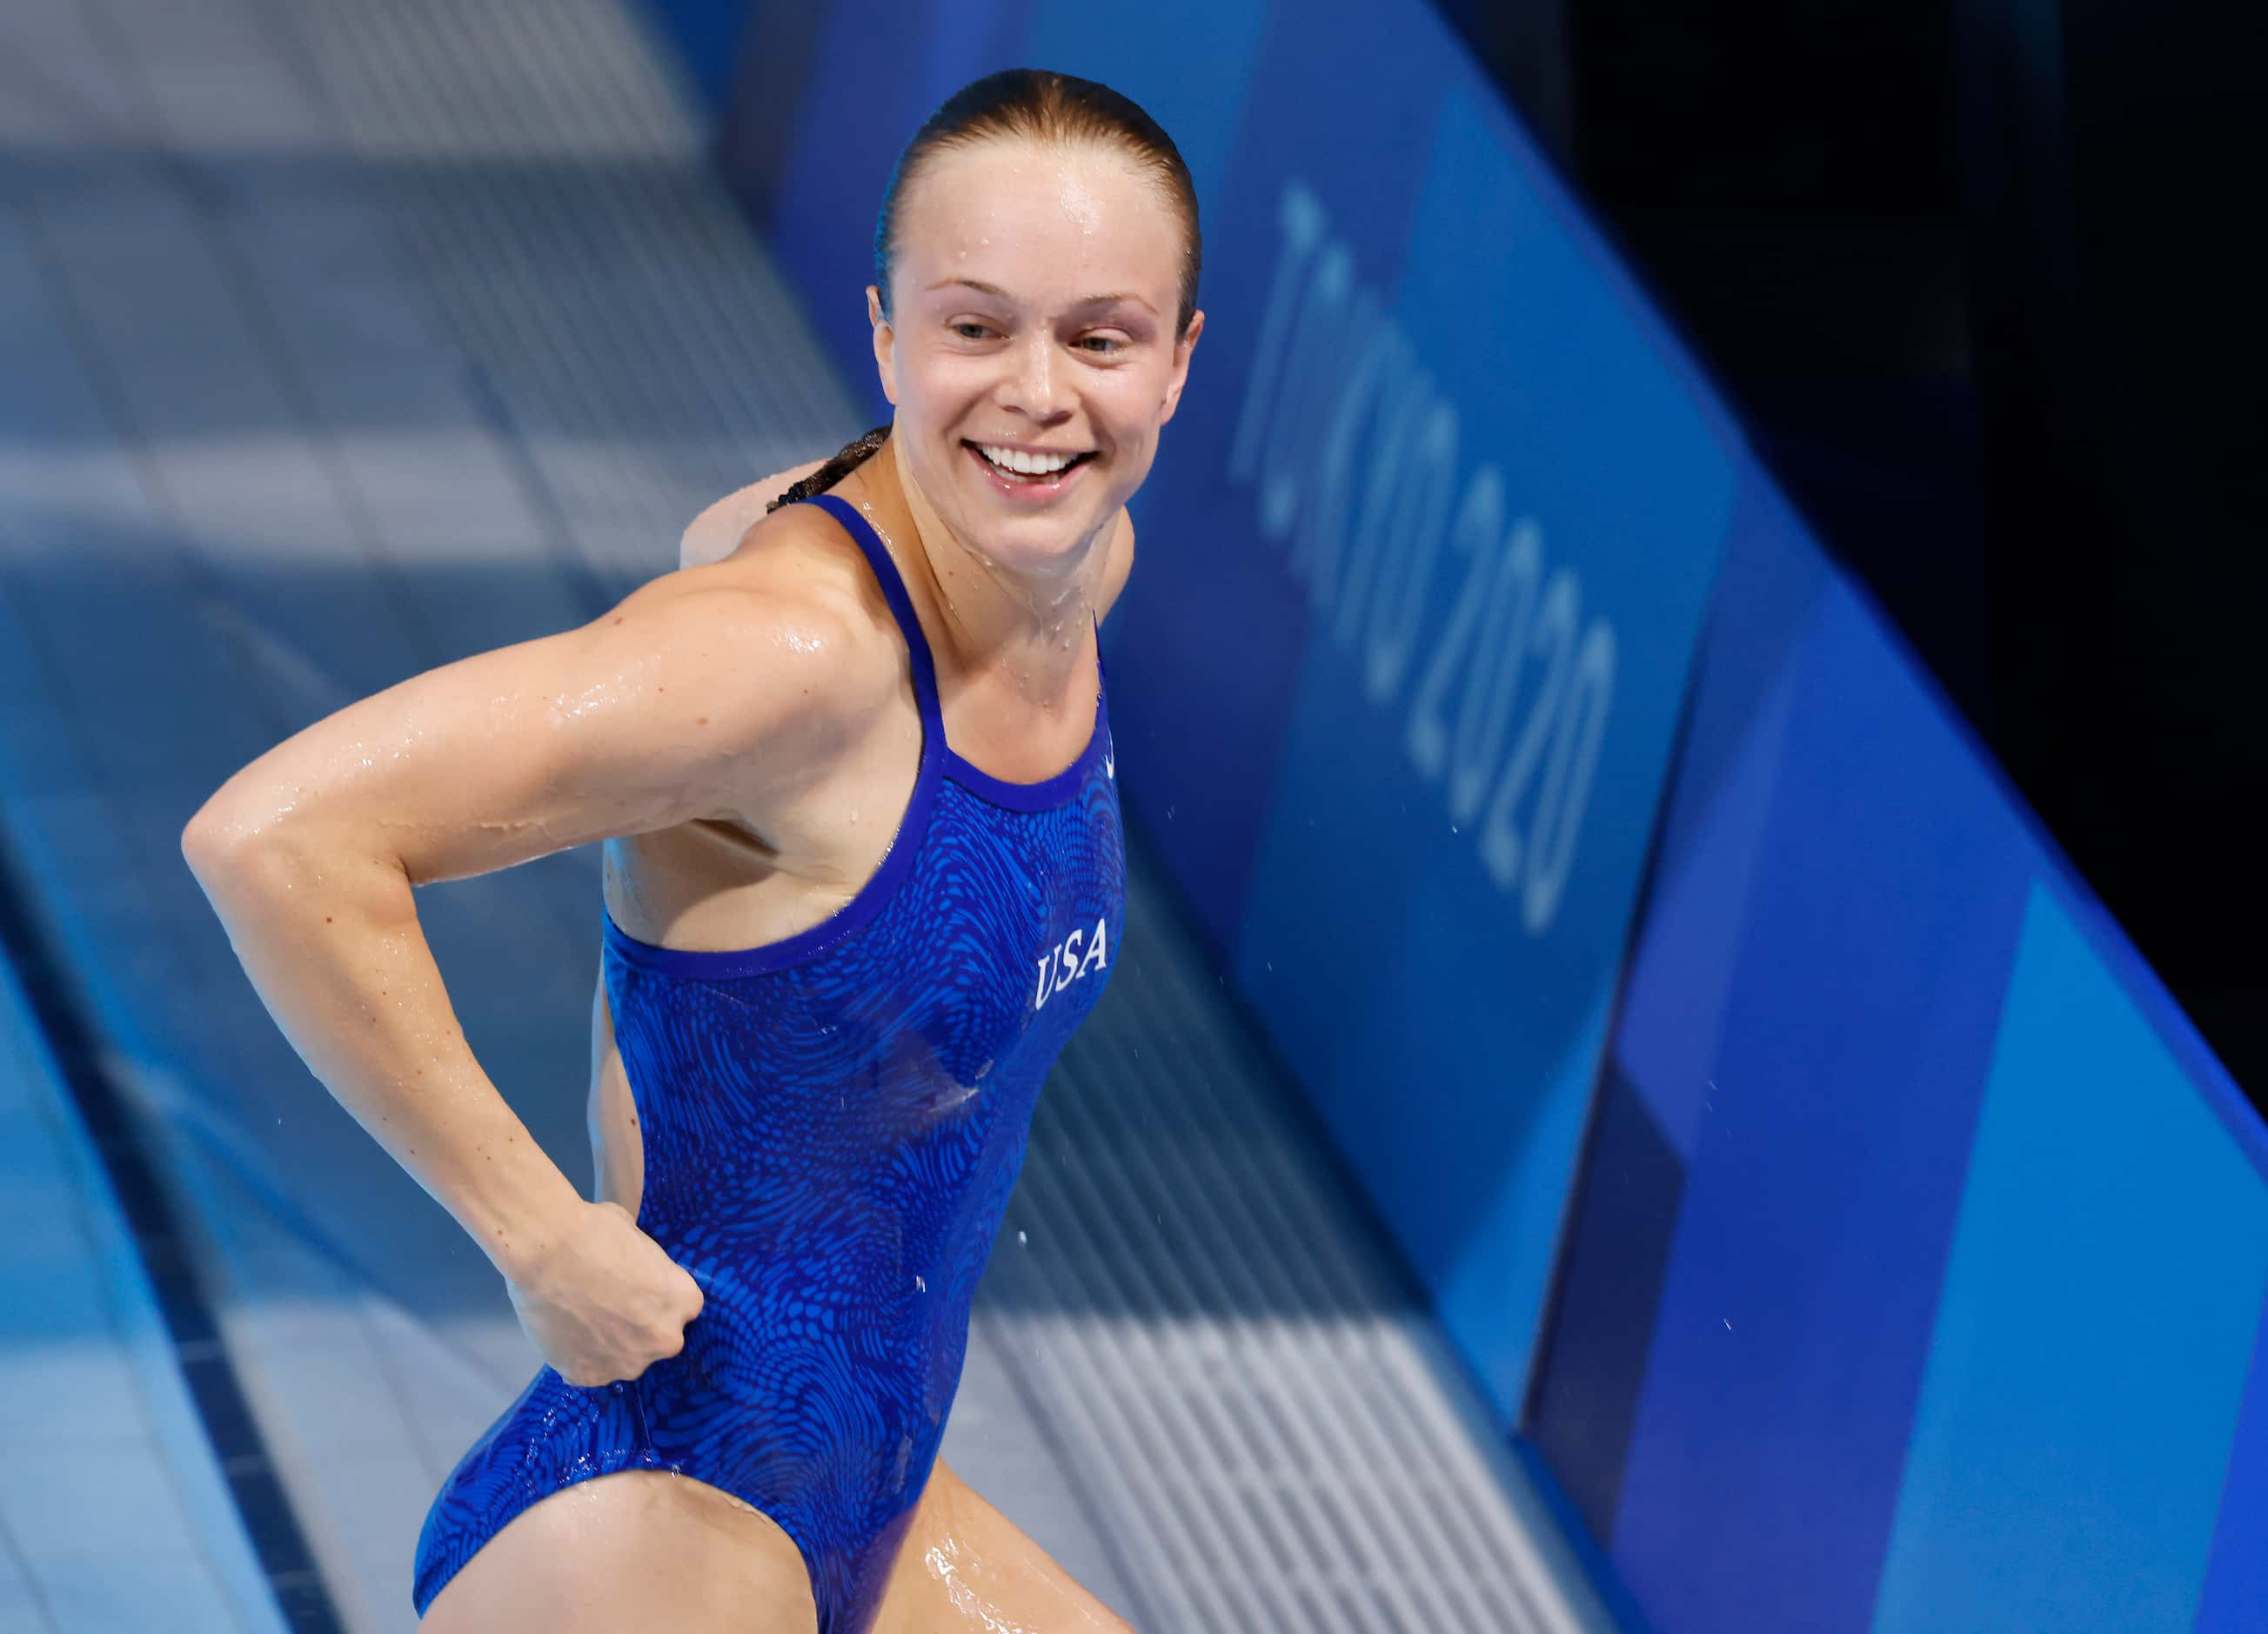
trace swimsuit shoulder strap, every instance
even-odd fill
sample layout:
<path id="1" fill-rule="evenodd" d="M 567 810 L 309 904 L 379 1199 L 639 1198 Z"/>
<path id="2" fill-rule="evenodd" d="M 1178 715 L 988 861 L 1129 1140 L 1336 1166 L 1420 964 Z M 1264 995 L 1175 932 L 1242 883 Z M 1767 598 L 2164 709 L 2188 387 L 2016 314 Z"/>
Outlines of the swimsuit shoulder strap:
<path id="1" fill-rule="evenodd" d="M 889 553 L 864 516 L 843 498 L 833 494 L 817 494 L 797 503 L 819 505 L 837 521 L 863 552 L 899 627 L 909 651 L 917 704 L 925 725 L 932 729 L 935 741 L 943 741 L 941 705 L 932 656 L 902 578 Z"/>

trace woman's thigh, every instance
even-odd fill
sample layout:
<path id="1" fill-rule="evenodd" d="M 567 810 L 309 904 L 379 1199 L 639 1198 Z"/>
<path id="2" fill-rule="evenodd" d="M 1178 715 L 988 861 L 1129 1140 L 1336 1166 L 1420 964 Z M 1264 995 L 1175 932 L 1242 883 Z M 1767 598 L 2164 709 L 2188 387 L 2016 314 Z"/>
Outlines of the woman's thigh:
<path id="1" fill-rule="evenodd" d="M 663 1629 L 700 1634 L 814 1634 L 818 1623 L 807 1573 L 792 1540 L 770 1519 L 716 1488 L 666 1471 L 630 1470 L 593 1478 L 549 1496 L 517 1516 L 479 1549 L 432 1601 L 419 1628 L 423 1634 L 609 1634 L 632 1629 Z"/>
<path id="2" fill-rule="evenodd" d="M 1131 1634 L 1130 1626 L 1072 1578 L 1026 1535 L 962 1482 L 940 1460 L 935 1466 L 895 1564 L 872 1634 L 946 1634 L 1013 1629 L 1020 1634 Z"/>

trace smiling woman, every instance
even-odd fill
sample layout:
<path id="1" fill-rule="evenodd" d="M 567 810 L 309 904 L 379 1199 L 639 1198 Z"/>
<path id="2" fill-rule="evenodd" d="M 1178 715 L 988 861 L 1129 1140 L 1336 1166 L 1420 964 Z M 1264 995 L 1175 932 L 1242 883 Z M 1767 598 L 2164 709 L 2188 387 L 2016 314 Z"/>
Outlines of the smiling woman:
<path id="1" fill-rule="evenodd" d="M 1091 82 L 1022 70 L 979 81 L 949 101 L 908 146 L 883 203 L 868 311 L 893 420 L 795 482 L 776 477 L 713 507 L 687 534 L 685 563 L 587 627 L 433 670 L 322 720 L 238 773 L 192 821 L 182 843 L 263 999 L 323 1083 L 467 1228 L 497 1266 L 544 1367 L 454 1468 L 425 1519 L 412 1594 L 428 1630 L 1101 1630 L 1124 1626 L 936 1458 L 965 1355 L 971 1299 L 1020 1165 L 1042 1079 L 1101 990 L 1123 944 L 1125 863 L 1097 630 L 1131 562 L 1126 504 L 1148 473 L 1200 334 L 1195 195 L 1173 144 L 1132 103 Z M 579 1199 L 470 1057 L 416 923 L 411 888 L 604 841 L 601 983 L 594 999 L 591 1114 L 600 1198 Z"/>
<path id="2" fill-rule="evenodd" d="M 1017 71 L 980 80 L 946 101 L 909 143 L 887 188 L 875 236 L 876 281 L 866 291 L 878 371 L 897 416 L 784 496 L 786 504 L 830 488 L 894 431 L 902 484 L 954 539 L 1008 569 L 1067 570 L 1146 477 L 1160 428 L 1173 416 L 1204 319 L 1196 305 L 1202 253 L 1195 187 L 1171 140 L 1133 102 L 1099 85 L 1063 76 Z"/>

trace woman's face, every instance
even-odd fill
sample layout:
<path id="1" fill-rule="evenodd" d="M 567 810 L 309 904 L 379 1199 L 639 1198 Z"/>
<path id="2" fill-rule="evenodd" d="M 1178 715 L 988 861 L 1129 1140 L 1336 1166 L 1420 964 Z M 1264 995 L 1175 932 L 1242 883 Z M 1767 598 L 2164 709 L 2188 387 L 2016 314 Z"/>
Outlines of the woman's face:
<path id="1" fill-rule="evenodd" d="M 912 180 L 902 210 L 893 280 L 894 322 L 882 320 L 877 291 L 868 290 L 877 362 L 895 414 L 895 438 L 923 497 L 962 544 L 1005 568 L 1030 574 L 1071 570 L 1148 474 L 1162 424 L 1174 413 L 1203 317 L 1175 340 L 1183 231 L 1166 192 L 1108 145 L 1060 146 L 1001 139 L 938 153 Z M 1050 467 L 1071 457 L 1069 468 L 1027 474 L 1000 462 Z"/>

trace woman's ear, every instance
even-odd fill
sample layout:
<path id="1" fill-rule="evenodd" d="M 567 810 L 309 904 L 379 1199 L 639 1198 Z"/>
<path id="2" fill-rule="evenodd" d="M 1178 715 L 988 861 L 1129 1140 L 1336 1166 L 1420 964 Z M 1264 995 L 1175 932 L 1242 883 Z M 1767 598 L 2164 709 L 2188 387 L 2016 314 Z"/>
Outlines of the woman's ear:
<path id="1" fill-rule="evenodd" d="M 1204 313 L 1201 311 L 1192 313 L 1189 327 L 1175 345 L 1174 361 L 1160 422 L 1160 426 L 1170 420 L 1176 410 L 1186 380 L 1191 356 L 1204 326 Z"/>
<path id="2" fill-rule="evenodd" d="M 895 407 L 898 401 L 895 373 L 894 352 L 895 329 L 883 313 L 878 286 L 871 284 L 865 288 L 873 350 L 880 382 L 887 399 Z"/>

